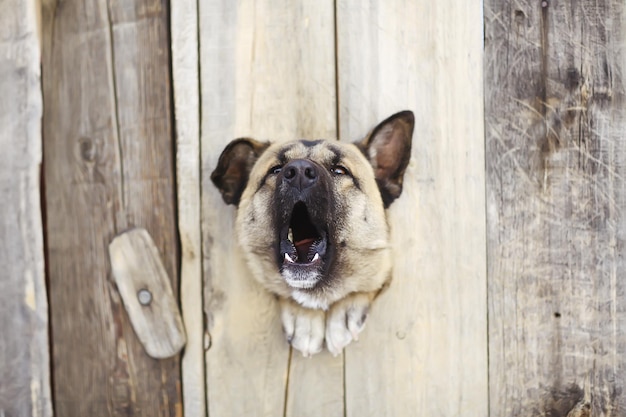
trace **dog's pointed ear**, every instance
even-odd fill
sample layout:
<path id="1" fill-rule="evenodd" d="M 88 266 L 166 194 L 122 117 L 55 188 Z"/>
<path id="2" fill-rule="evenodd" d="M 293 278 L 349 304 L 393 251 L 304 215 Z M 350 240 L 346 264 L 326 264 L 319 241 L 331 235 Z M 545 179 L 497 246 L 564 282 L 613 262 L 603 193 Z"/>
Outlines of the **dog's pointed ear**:
<path id="1" fill-rule="evenodd" d="M 211 180 L 220 191 L 225 202 L 228 204 L 238 205 L 242 194 L 248 182 L 250 172 L 259 156 L 269 147 L 269 142 L 260 142 L 253 139 L 245 138 L 236 139 L 229 143 L 223 151 L 219 158 L 217 166 L 211 175 Z"/>
<path id="2" fill-rule="evenodd" d="M 413 111 L 402 111 L 391 116 L 376 126 L 366 138 L 355 144 L 365 155 L 373 167 L 375 177 L 386 209 L 402 192 L 403 177 L 411 156 L 411 144 L 415 121 Z"/>

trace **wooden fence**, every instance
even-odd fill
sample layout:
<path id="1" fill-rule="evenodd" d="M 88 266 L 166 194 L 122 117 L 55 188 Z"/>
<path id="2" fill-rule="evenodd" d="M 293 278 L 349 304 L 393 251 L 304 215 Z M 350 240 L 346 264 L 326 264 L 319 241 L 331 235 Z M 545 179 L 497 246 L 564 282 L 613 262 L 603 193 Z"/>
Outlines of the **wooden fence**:
<path id="1" fill-rule="evenodd" d="M 29 416 L 212 416 L 626 416 L 626 345 L 626 118 L 625 87 L 626 5 L 616 0 L 453 1 L 391 0 L 387 1 L 183 0 L 27 0 L 0 0 L 0 331 L 0 417 Z M 363 335 L 337 358 L 325 353 L 304 359 L 283 341 L 275 300 L 252 282 L 233 238 L 234 208 L 225 206 L 208 178 L 223 147 L 233 138 L 246 135 L 278 141 L 302 137 L 356 140 L 387 115 L 405 108 L 416 112 L 414 145 L 402 196 L 389 210 L 396 256 L 393 283 L 376 301 Z M 116 235 L 132 227 L 144 227 L 154 239 L 180 302 L 187 333 L 185 352 L 168 360 L 147 357 L 133 330 L 112 277 L 107 246 Z"/>

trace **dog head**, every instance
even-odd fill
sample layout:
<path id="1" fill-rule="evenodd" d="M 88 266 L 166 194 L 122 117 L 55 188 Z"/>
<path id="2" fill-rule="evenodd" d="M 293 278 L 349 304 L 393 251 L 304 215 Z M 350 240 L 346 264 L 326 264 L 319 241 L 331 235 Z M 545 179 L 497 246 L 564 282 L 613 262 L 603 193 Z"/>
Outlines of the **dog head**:
<path id="1" fill-rule="evenodd" d="M 302 140 L 272 144 L 244 138 L 234 140 L 225 148 L 211 177 L 226 203 L 238 206 L 236 225 L 237 236 L 247 262 L 255 278 L 269 290 L 283 297 L 291 297 L 308 308 L 325 308 L 352 292 L 377 290 L 389 279 L 391 267 L 389 233 L 385 210 L 401 193 L 403 176 L 409 161 L 414 123 L 413 112 L 405 111 L 394 115 L 377 125 L 364 140 L 352 144 L 323 140 Z"/>

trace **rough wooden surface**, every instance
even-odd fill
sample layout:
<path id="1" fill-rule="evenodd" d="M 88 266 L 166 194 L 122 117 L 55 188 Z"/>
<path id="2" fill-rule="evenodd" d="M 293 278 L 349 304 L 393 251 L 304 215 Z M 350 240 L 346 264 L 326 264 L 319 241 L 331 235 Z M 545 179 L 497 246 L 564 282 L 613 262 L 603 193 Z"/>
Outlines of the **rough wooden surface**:
<path id="1" fill-rule="evenodd" d="M 626 414 L 626 293 L 624 249 L 626 230 L 624 211 L 626 204 L 626 124 L 624 71 L 626 63 L 623 46 L 626 32 L 623 2 L 610 0 L 565 2 L 549 1 L 518 1 L 514 3 L 491 0 L 485 2 L 486 129 L 489 292 L 490 411 L 492 416 L 550 415 L 555 416 L 617 416 Z"/>
<path id="2" fill-rule="evenodd" d="M 389 289 L 376 300 L 360 341 L 346 349 L 346 408 L 348 416 L 486 416 L 488 404 L 484 188 L 481 3 L 451 1 L 420 2 L 397 0 L 374 3 L 340 0 L 337 4 L 339 119 L 341 140 L 353 140 L 365 134 L 366 129 L 396 111 L 410 108 L 417 115 L 412 158 L 405 176 L 403 195 L 389 208 L 396 257 L 393 281 Z"/>
<path id="3" fill-rule="evenodd" d="M 233 240 L 234 209 L 226 206 L 208 178 L 222 149 L 231 140 L 239 136 L 252 135 L 259 139 L 283 140 L 305 137 L 336 137 L 335 71 L 333 2 L 307 2 L 295 8 L 289 1 L 200 2 L 200 27 L 202 104 L 202 196 L 205 303 L 211 346 L 207 353 L 207 384 L 209 416 L 235 416 L 320 415 L 343 415 L 342 359 L 323 355 L 305 361 L 295 351 L 290 360 L 289 348 L 282 334 L 277 306 L 273 298 L 253 282 Z"/>
<path id="4" fill-rule="evenodd" d="M 153 240 L 145 229 L 135 228 L 116 236 L 109 245 L 108 251 L 115 283 L 135 332 L 149 356 L 158 359 L 171 357 L 179 353 L 186 343 L 185 331 L 176 299 L 173 294 L 168 276 Z"/>
<path id="5" fill-rule="evenodd" d="M 180 416 L 182 412 L 178 358 L 158 361 L 147 356 L 133 332 L 110 275 L 107 245 L 115 235 L 132 226 L 145 227 L 154 238 L 175 291 L 177 287 L 177 251 L 174 210 L 173 151 L 170 105 L 169 56 L 166 5 L 159 1 L 73 1 L 46 1 L 43 8 L 44 160 L 46 187 L 48 262 L 53 351 L 55 411 L 58 416 Z"/>
<path id="6" fill-rule="evenodd" d="M 0 217 L 0 340 L 0 416 L 52 417 L 48 341 L 48 311 L 44 273 L 43 233 L 40 200 L 41 128 L 42 104 L 40 77 L 40 48 L 38 20 L 38 2 L 34 0 L 0 0 L 0 98 Z"/>
<path id="7" fill-rule="evenodd" d="M 204 417 L 206 413 L 206 398 L 204 352 L 205 331 L 203 310 L 201 229 L 200 210 L 201 206 L 200 185 L 200 136 L 198 26 L 198 2 L 194 0 L 177 0 L 171 4 L 171 34 L 172 68 L 176 141 L 176 169 L 178 209 L 178 229 L 181 246 L 180 296 L 183 317 L 187 334 L 187 342 L 181 363 L 181 378 L 185 417 Z"/>

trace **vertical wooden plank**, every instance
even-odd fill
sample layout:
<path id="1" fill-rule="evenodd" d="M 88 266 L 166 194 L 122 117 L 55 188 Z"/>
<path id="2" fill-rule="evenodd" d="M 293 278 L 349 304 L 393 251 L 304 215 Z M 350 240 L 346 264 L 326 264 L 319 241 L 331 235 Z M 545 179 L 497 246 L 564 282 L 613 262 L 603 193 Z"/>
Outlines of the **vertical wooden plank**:
<path id="1" fill-rule="evenodd" d="M 185 417 L 204 417 L 206 413 L 206 397 L 204 351 L 204 322 L 202 289 L 201 226 L 200 210 L 201 206 L 200 185 L 200 127 L 198 49 L 198 5 L 196 0 L 181 0 L 171 3 L 171 41 L 176 141 L 176 167 L 178 210 L 178 222 L 181 250 L 180 292 L 182 313 L 187 335 L 187 342 L 181 363 L 184 412 Z"/>
<path id="2" fill-rule="evenodd" d="M 43 232 L 40 205 L 41 127 L 42 105 L 40 78 L 40 47 L 38 17 L 39 2 L 33 0 L 0 0 L 0 7 L 0 111 L 0 209 L 0 266 L 0 334 L 0 412 L 2 416 L 52 417 L 49 365 L 48 336 L 48 311 L 44 273 Z"/>
<path id="3" fill-rule="evenodd" d="M 626 38 L 624 2 L 612 0 L 567 2 L 533 1 L 503 2 L 492 0 L 485 2 L 485 32 L 488 246 L 489 261 L 490 415 L 614 416 L 626 413 L 625 375 L 626 371 L 626 265 L 623 255 L 626 233 L 624 210 L 626 206 L 626 164 L 625 57 L 623 47 Z"/>
<path id="4" fill-rule="evenodd" d="M 46 1 L 43 10 L 44 38 L 43 78 L 44 92 L 44 147 L 51 312 L 53 335 L 55 407 L 59 415 L 125 416 L 129 415 L 156 416 L 182 415 L 179 382 L 179 358 L 155 361 L 146 355 L 133 332 L 112 281 L 107 253 L 108 242 L 118 233 L 134 225 L 146 228 L 155 240 L 166 268 L 176 289 L 177 244 L 175 231 L 173 171 L 169 75 L 169 62 L 166 7 L 160 1 Z"/>
<path id="5" fill-rule="evenodd" d="M 218 416 L 343 415 L 342 359 L 323 354 L 306 361 L 295 352 L 289 365 L 289 348 L 282 335 L 278 309 L 274 299 L 253 281 L 233 239 L 234 208 L 226 206 L 208 179 L 221 151 L 230 140 L 245 135 L 274 141 L 299 138 L 336 138 L 335 71 L 333 1 L 307 2 L 297 6 L 287 1 L 240 1 L 200 2 L 202 145 L 202 209 L 205 288 L 205 306 L 212 345 L 206 356 L 209 415 Z"/>
<path id="6" fill-rule="evenodd" d="M 434 416 L 487 416 L 487 350 L 482 82 L 482 2 L 458 2 L 450 0 L 431 2 L 397 0 L 365 3 L 351 0 L 341 0 L 337 2 L 340 131 L 342 140 L 353 140 L 363 136 L 369 128 L 397 110 L 410 109 L 416 113 L 413 153 L 405 178 L 403 195 L 390 208 L 390 219 L 396 256 L 393 280 L 388 290 L 375 301 L 366 327 L 359 342 L 346 348 L 346 404 L 348 416 Z"/>

